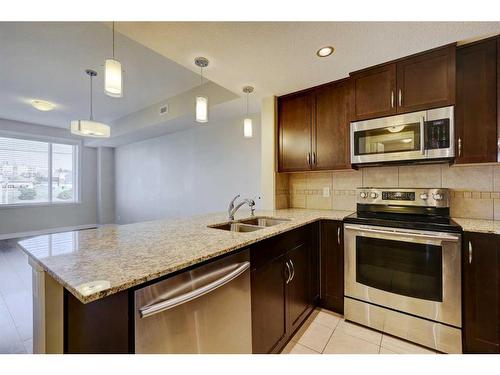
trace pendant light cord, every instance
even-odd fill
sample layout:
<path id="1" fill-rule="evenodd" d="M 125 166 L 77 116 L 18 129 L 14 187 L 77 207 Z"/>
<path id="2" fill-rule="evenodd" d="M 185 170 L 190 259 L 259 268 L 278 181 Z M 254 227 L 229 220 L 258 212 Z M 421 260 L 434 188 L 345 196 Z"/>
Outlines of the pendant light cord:
<path id="1" fill-rule="evenodd" d="M 113 20 L 112 25 L 112 52 L 113 60 L 115 57 L 115 23 Z"/>
<path id="2" fill-rule="evenodd" d="M 93 121 L 93 108 L 92 89 L 92 80 L 93 76 L 91 74 L 90 76 L 90 120 Z"/>
<path id="3" fill-rule="evenodd" d="M 249 94 L 247 91 L 246 96 L 246 115 L 248 118 L 249 108 Z"/>
<path id="4" fill-rule="evenodd" d="M 200 86 L 204 85 L 203 84 L 203 67 L 200 67 Z"/>

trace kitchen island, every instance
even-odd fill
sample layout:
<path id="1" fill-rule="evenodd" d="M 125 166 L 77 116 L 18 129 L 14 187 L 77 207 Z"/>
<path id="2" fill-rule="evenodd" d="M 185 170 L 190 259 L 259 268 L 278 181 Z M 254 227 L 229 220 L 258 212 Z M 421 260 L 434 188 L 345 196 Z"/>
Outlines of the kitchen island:
<path id="1" fill-rule="evenodd" d="M 319 210 L 286 209 L 282 210 L 256 211 L 255 216 L 289 219 L 282 223 L 250 232 L 233 232 L 209 227 L 228 222 L 225 213 L 210 214 L 181 219 L 162 220 L 124 225 L 105 226 L 95 229 L 39 236 L 19 242 L 19 246 L 27 253 L 34 272 L 34 352 L 71 352 L 67 346 L 67 332 L 73 324 L 76 329 L 86 327 L 83 323 L 93 319 L 91 315 L 102 316 L 113 309 L 131 309 L 128 292 L 152 281 L 176 274 L 194 266 L 236 251 L 283 233 L 323 220 L 341 220 L 352 212 Z M 124 352 L 134 352 L 127 337 L 120 337 L 119 329 L 108 326 L 100 328 L 113 332 L 111 339 L 127 342 Z M 240 213 L 235 220 L 242 220 L 251 216 Z M 78 311 L 71 316 L 77 320 L 67 318 L 70 309 Z M 113 320 L 119 323 L 120 317 Z M 95 352 L 102 352 L 97 347 Z"/>

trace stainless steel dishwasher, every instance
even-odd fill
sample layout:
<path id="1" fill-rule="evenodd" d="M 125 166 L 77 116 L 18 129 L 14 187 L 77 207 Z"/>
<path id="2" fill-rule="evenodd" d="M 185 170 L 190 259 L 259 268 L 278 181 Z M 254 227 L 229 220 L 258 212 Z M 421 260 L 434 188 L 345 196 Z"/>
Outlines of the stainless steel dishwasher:
<path id="1" fill-rule="evenodd" d="M 172 277 L 135 291 L 135 353 L 252 353 L 252 347 L 250 272 L 249 251 L 245 250 Z"/>

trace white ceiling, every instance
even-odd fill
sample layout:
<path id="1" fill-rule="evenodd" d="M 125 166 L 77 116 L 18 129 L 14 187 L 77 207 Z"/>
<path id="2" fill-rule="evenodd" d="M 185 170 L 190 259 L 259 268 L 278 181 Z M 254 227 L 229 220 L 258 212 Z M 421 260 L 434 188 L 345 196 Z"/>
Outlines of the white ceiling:
<path id="1" fill-rule="evenodd" d="M 97 71 L 98 75 L 94 80 L 94 117 L 100 121 L 109 122 L 192 88 L 200 83 L 199 75 L 132 40 L 117 33 L 115 40 L 115 55 L 122 62 L 124 71 L 124 97 L 120 99 L 107 97 L 103 91 L 103 60 L 111 55 L 111 30 L 104 23 L 94 22 L 30 22 L 18 23 L 0 22 L 0 117 L 15 120 L 65 128 L 69 128 L 69 120 L 89 117 L 89 77 L 83 72 L 87 67 Z M 31 107 L 29 101 L 36 98 L 48 100 L 56 103 L 56 109 L 50 112 L 40 112 Z"/>
<path id="2" fill-rule="evenodd" d="M 284 94 L 348 76 L 352 71 L 449 43 L 483 35 L 500 33 L 500 22 L 292 22 L 120 22 L 116 28 L 125 35 L 190 69 L 194 69 L 192 62 L 194 57 L 199 55 L 206 56 L 210 61 L 210 65 L 206 70 L 206 75 L 209 79 L 237 94 L 245 84 L 255 85 L 254 104 L 263 96 Z M 330 57 L 321 59 L 316 56 L 316 50 L 325 45 L 335 46 L 335 53 Z"/>
<path id="3" fill-rule="evenodd" d="M 196 56 L 206 56 L 211 63 L 203 74 L 221 89 L 240 95 L 242 87 L 249 84 L 256 87 L 250 98 L 250 113 L 259 113 L 262 97 L 284 94 L 345 77 L 352 71 L 456 41 L 500 33 L 500 22 L 220 22 L 117 22 L 116 56 L 123 62 L 125 95 L 121 100 L 104 96 L 102 79 L 103 61 L 111 52 L 111 31 L 107 24 L 94 22 L 7 23 L 0 23 L 0 117 L 67 128 L 70 119 L 88 117 L 88 78 L 83 71 L 87 68 L 94 68 L 99 74 L 94 84 L 95 119 L 111 123 L 115 130 L 124 117 L 172 97 L 176 97 L 199 84 L 199 71 L 192 62 Z M 236 100 L 234 94 L 220 93 L 228 100 L 211 109 L 210 124 L 244 114 L 244 99 Z M 170 119 L 161 130 L 155 129 L 151 134 L 177 131 L 193 126 L 192 116 L 186 112 L 181 116 Z M 35 98 L 47 99 L 56 103 L 56 110 L 44 113 L 34 110 L 26 101 Z M 316 56 L 316 50 L 325 45 L 333 45 L 336 51 L 331 57 L 321 59 Z"/>

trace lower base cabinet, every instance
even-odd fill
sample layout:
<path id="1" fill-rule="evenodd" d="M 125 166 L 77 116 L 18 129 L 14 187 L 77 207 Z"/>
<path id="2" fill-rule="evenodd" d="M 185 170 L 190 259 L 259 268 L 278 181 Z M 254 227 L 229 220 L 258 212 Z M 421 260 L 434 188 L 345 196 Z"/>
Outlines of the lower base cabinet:
<path id="1" fill-rule="evenodd" d="M 254 245 L 251 249 L 251 268 L 253 352 L 259 354 L 280 352 L 291 336 L 304 321 L 317 303 L 319 295 L 318 254 L 318 225 L 315 223 L 277 236 Z"/>
<path id="2" fill-rule="evenodd" d="M 344 254 L 343 231 L 343 222 L 327 220 L 320 222 L 320 228 L 321 284 L 321 290 L 320 305 L 325 308 L 336 312 L 340 314 L 344 314 Z"/>
<path id="3" fill-rule="evenodd" d="M 463 249 L 463 316 L 463 353 L 500 353 L 500 235 L 466 232 L 464 236 Z"/>

